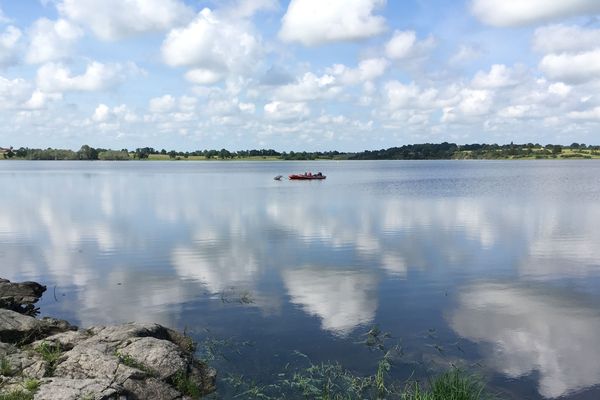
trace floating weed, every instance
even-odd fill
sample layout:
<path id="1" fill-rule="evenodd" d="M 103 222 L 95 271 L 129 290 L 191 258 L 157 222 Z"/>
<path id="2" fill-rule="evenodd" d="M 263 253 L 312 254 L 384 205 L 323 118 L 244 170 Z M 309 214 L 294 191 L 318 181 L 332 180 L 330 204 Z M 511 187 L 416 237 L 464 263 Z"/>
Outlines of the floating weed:
<path id="1" fill-rule="evenodd" d="M 385 341 L 390 338 L 391 338 L 391 334 L 388 332 L 382 332 L 379 327 L 375 325 L 367 332 L 363 336 L 367 337 L 363 340 L 358 343 L 366 345 L 369 349 L 374 350 L 374 349 L 382 351 L 386 350 L 385 349 Z"/>
<path id="2" fill-rule="evenodd" d="M 253 297 L 251 293 L 247 291 L 245 292 L 243 292 L 238 300 L 239 303 L 242 304 L 252 304 L 255 302 Z"/>

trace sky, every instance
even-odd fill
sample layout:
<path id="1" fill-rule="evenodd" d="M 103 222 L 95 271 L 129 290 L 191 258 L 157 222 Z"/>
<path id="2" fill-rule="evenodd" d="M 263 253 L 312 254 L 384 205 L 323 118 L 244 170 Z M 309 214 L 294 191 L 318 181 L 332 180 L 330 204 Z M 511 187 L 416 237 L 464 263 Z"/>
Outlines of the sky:
<path id="1" fill-rule="evenodd" d="M 484 143 L 600 143 L 600 0 L 211 0 L 0 0 L 0 147 L 50 147 L 78 149 L 82 144 L 113 149 L 144 147 L 184 150 L 273 148 L 280 151 L 319 150 L 357 151 L 428 142 Z"/>

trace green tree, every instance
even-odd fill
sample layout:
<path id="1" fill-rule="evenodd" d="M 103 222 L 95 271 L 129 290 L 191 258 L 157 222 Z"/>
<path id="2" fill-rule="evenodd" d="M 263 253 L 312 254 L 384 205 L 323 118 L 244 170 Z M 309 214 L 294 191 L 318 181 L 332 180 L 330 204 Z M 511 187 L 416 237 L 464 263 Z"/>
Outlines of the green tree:
<path id="1" fill-rule="evenodd" d="M 83 160 L 97 160 L 98 158 L 98 151 L 88 145 L 83 145 L 77 153 L 78 159 Z"/>

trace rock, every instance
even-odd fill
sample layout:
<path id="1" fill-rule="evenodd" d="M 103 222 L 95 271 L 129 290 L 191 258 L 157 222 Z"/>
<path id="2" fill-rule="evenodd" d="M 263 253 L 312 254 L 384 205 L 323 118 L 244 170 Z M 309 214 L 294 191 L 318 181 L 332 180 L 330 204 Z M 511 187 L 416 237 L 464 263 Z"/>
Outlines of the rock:
<path id="1" fill-rule="evenodd" d="M 0 359 L 4 359 L 10 369 L 4 372 L 5 376 L 11 376 L 19 374 L 29 378 L 41 378 L 44 376 L 47 366 L 47 364 L 40 355 L 34 352 L 29 352 L 23 351 L 12 344 L 0 343 Z"/>
<path id="2" fill-rule="evenodd" d="M 12 283 L 5 279 L 0 279 L 0 308 L 7 309 L 21 313 L 31 315 L 35 315 L 37 311 L 34 305 L 46 290 L 46 287 L 35 282 Z"/>
<path id="3" fill-rule="evenodd" d="M 117 348 L 117 354 L 122 358 L 132 360 L 132 363 L 139 365 L 141 369 L 146 369 L 164 380 L 168 379 L 180 371 L 186 371 L 188 363 L 185 356 L 178 346 L 171 342 L 150 337 L 144 337 L 142 338 L 136 338 L 127 341 L 125 346 Z"/>
<path id="4" fill-rule="evenodd" d="M 108 327 L 93 327 L 79 334 L 63 333 L 46 338 L 45 341 L 64 344 L 73 347 L 64 353 L 58 361 L 54 373 L 56 377 L 75 379 L 101 379 L 108 380 L 122 386 L 129 395 L 136 399 L 147 399 L 168 400 L 181 398 L 182 394 L 175 389 L 172 384 L 174 375 L 183 376 L 197 386 L 200 393 L 208 393 L 214 390 L 215 375 L 213 370 L 193 358 L 192 354 L 171 341 L 172 331 L 157 324 L 140 324 L 131 323 Z"/>
<path id="5" fill-rule="evenodd" d="M 125 389 L 109 380 L 95 379 L 76 379 L 52 378 L 43 380 L 39 389 L 34 396 L 34 400 L 80 400 L 84 399 L 95 400 L 129 400 L 125 393 Z"/>
<path id="6" fill-rule="evenodd" d="M 70 330 L 77 329 L 65 321 L 48 318 L 39 320 L 30 316 L 21 314 L 17 312 L 5 309 L 0 309 L 0 341 L 7 343 L 12 343 L 27 344 L 50 335 Z"/>
<path id="7" fill-rule="evenodd" d="M 46 288 L 31 282 L 16 285 L 0 278 L 0 294 L 1 304 L 11 304 L 11 309 L 0 309 L 0 357 L 3 361 L 3 369 L 0 373 L 0 394 L 23 388 L 25 379 L 38 378 L 40 386 L 34 398 L 38 400 L 57 399 L 136 400 L 148 399 L 159 400 L 186 400 L 190 394 L 207 394 L 215 390 L 215 371 L 193 357 L 195 347 L 191 339 L 175 331 L 156 324 L 141 324 L 133 323 L 80 330 L 65 321 L 51 318 L 38 319 L 13 310 L 15 304 L 23 307 L 34 304 Z"/>

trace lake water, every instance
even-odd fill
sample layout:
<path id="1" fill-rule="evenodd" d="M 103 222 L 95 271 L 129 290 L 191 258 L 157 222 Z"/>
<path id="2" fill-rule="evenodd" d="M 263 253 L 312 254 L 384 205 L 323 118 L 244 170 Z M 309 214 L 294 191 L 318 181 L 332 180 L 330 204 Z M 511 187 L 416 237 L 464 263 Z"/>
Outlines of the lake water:
<path id="1" fill-rule="evenodd" d="M 382 353 L 363 343 L 373 325 L 392 335 L 383 345 L 402 345 L 394 356 L 391 376 L 396 379 L 424 379 L 454 365 L 482 375 L 499 398 L 531 398 L 600 399 L 600 161 L 551 161 L 209 162 L 0 162 L 0 276 L 13 280 L 38 280 L 49 287 L 41 303 L 42 314 L 63 317 L 83 326 L 130 321 L 153 321 L 184 330 L 200 342 L 211 343 L 220 378 L 239 373 L 264 385 L 277 379 L 281 371 L 309 359 L 314 363 L 336 360 L 356 374 L 372 374 Z M 272 177 L 311 170 L 328 176 L 323 182 L 274 181 Z M 233 397 L 237 393 L 229 380 L 219 382 L 219 397 Z"/>

